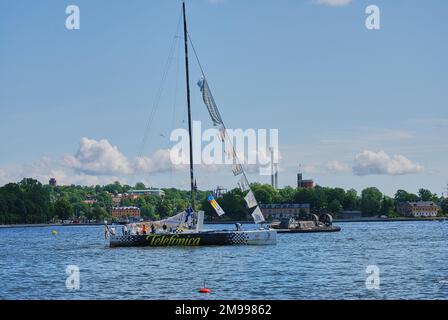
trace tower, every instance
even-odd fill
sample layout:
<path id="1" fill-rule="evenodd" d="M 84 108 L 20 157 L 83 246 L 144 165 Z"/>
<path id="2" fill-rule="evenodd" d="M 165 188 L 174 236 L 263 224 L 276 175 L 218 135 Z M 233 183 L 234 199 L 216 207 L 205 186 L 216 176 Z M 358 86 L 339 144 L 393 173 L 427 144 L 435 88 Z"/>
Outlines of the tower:
<path id="1" fill-rule="evenodd" d="M 277 189 L 278 189 L 278 165 L 276 162 L 275 166 L 275 170 L 274 183 L 274 188 Z"/>
<path id="2" fill-rule="evenodd" d="M 303 176 L 301 170 L 301 164 L 299 164 L 299 171 L 297 175 L 297 188 L 302 188 L 303 184 Z"/>
<path id="3" fill-rule="evenodd" d="M 274 189 L 278 189 L 278 163 L 274 163 L 274 148 L 271 147 L 270 149 L 271 155 L 271 185 Z"/>

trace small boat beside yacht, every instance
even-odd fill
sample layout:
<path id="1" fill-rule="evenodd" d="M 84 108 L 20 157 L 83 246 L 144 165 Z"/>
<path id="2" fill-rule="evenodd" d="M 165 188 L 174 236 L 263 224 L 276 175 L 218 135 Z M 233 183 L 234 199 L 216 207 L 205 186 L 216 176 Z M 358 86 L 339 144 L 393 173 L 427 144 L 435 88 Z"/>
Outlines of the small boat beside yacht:
<path id="1" fill-rule="evenodd" d="M 306 233 L 329 232 L 337 232 L 342 229 L 338 226 L 334 226 L 332 216 L 329 214 L 323 214 L 319 217 L 313 214 L 310 219 L 302 220 L 303 219 L 285 218 L 271 223 L 270 227 L 274 229 L 279 233 Z"/>

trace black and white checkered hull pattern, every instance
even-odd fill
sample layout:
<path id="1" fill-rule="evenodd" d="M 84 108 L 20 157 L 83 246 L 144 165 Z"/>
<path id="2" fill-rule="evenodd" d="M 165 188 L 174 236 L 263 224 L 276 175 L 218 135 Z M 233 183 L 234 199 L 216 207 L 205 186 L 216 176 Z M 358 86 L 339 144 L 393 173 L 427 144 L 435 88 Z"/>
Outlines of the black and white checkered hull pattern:
<path id="1" fill-rule="evenodd" d="M 110 240 L 110 246 L 113 247 L 151 246 L 155 247 L 166 246 L 200 246 L 223 245 L 273 245 L 277 242 L 276 238 L 277 232 L 272 229 L 264 229 L 262 230 L 234 231 L 221 230 L 221 231 L 214 230 L 197 232 L 182 233 L 178 234 L 174 233 L 142 235 L 122 235 L 112 236 Z"/>
<path id="2" fill-rule="evenodd" d="M 276 244 L 276 232 L 272 230 L 252 230 L 250 231 L 237 231 L 229 233 L 229 240 L 231 245 L 261 245 Z"/>

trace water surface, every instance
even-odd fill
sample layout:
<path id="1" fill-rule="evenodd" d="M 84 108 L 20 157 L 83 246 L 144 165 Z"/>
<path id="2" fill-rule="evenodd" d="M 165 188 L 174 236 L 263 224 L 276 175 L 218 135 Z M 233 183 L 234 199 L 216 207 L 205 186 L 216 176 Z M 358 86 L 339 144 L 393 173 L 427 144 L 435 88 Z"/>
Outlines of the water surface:
<path id="1" fill-rule="evenodd" d="M 0 228 L 0 299 L 7 299 L 448 299 L 448 222 L 423 222 L 377 222 L 341 223 L 342 231 L 337 233 L 295 234 L 278 234 L 278 244 L 274 246 L 182 247 L 148 248 L 108 248 L 103 238 L 103 226 L 40 227 L 32 228 Z M 67 265 L 77 265 L 80 270 L 80 290 L 70 290 L 65 287 Z M 380 272 L 380 290 L 366 289 L 367 265 L 378 265 Z M 211 294 L 198 294 L 197 289 L 202 286 L 204 279 L 212 290 Z M 213 228 L 234 228 L 230 225 L 213 226 Z M 52 230 L 58 230 L 56 237 L 51 234 Z"/>

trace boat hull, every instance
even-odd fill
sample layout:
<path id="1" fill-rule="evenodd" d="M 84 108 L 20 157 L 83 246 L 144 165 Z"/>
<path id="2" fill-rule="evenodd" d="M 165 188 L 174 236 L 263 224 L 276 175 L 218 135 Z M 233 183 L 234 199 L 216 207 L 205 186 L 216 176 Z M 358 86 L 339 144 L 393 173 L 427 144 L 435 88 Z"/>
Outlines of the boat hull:
<path id="1" fill-rule="evenodd" d="M 211 231 L 171 234 L 159 234 L 137 235 L 130 235 L 114 236 L 110 238 L 110 247 L 142 247 L 146 246 L 153 247 L 182 246 L 210 246 L 233 245 L 274 245 L 277 241 L 276 237 L 277 233 L 276 230 L 268 229 L 270 230 L 227 231 Z"/>

